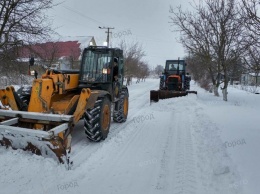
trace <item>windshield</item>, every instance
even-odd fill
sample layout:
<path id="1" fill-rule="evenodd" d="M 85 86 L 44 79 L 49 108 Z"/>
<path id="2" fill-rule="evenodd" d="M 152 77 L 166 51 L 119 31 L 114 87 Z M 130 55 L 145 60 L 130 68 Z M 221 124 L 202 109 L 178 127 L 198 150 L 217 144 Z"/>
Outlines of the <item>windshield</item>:
<path id="1" fill-rule="evenodd" d="M 183 70 L 184 72 L 184 61 L 180 61 L 176 60 L 177 61 L 167 61 L 166 64 L 166 68 L 165 66 L 166 71 L 168 71 L 174 74 L 176 74 L 178 70 L 180 74 Z"/>
<path id="2" fill-rule="evenodd" d="M 111 70 L 111 56 L 112 56 L 111 52 L 103 53 L 89 50 L 88 49 L 84 55 L 83 54 L 82 65 L 82 70 L 81 68 L 82 74 L 82 78 L 81 76 L 82 81 L 95 82 L 103 82 L 110 81 L 108 80 L 112 77 L 110 76 Z"/>

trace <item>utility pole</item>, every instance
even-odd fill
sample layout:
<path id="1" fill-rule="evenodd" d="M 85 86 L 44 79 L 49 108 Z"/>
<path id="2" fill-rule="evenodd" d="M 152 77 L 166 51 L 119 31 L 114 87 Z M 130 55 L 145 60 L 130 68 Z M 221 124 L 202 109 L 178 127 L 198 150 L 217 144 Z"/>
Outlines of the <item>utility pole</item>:
<path id="1" fill-rule="evenodd" d="M 107 46 L 109 49 L 109 36 L 112 32 L 109 31 L 115 28 L 113 27 L 101 27 L 99 26 L 100 29 L 107 29 L 106 34 L 107 32 Z"/>

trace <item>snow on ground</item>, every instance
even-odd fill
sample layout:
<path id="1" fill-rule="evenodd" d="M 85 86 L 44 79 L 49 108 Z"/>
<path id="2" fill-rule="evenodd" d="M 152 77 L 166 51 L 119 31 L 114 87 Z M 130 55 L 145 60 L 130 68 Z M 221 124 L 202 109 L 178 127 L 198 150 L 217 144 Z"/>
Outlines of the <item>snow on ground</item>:
<path id="1" fill-rule="evenodd" d="M 158 88 L 159 79 L 147 79 L 146 82 L 134 83 L 129 87 L 130 95 L 129 113 L 127 122 L 122 124 L 112 123 L 109 135 L 105 141 L 98 143 L 91 142 L 85 138 L 82 121 L 77 125 L 73 134 L 71 159 L 75 162 L 71 171 L 67 171 L 64 166 L 57 164 L 54 160 L 32 155 L 23 151 L 0 148 L 0 194 L 10 193 L 15 194 L 46 193 L 50 194 L 63 193 L 70 193 L 84 194 L 88 193 L 117 194 L 149 193 L 194 194 L 256 194 L 260 192 L 259 178 L 260 166 L 259 160 L 260 134 L 259 121 L 260 95 L 253 94 L 230 87 L 229 92 L 229 102 L 223 102 L 221 97 L 216 97 L 193 84 L 192 90 L 198 90 L 198 95 L 192 94 L 184 97 L 161 100 L 157 103 L 149 104 L 149 91 Z"/>

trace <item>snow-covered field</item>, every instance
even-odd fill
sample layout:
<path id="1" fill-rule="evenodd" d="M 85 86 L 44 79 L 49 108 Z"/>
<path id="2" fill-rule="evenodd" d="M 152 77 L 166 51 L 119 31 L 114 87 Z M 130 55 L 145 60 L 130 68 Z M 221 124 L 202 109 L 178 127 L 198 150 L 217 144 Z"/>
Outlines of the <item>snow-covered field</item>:
<path id="1" fill-rule="evenodd" d="M 198 95 L 191 94 L 185 97 L 166 99 L 150 105 L 149 98 L 149 90 L 158 88 L 159 79 L 147 79 L 146 82 L 135 83 L 129 87 L 130 93 L 130 102 L 128 120 L 122 124 L 112 123 L 109 135 L 105 141 L 98 143 L 90 142 L 85 136 L 82 121 L 77 125 L 73 134 L 72 157 L 74 164 L 72 170 L 67 171 L 64 166 L 56 164 L 54 160 L 30 154 L 22 151 L 0 148 L 0 194 L 46 194 L 68 193 L 83 194 L 143 194 L 147 193 L 193 194 L 260 194 L 260 158 L 259 154 L 260 142 L 260 95 L 250 93 L 230 87 L 229 89 L 228 102 L 223 102 L 221 97 L 215 97 L 195 85 L 190 89 L 198 91 Z"/>

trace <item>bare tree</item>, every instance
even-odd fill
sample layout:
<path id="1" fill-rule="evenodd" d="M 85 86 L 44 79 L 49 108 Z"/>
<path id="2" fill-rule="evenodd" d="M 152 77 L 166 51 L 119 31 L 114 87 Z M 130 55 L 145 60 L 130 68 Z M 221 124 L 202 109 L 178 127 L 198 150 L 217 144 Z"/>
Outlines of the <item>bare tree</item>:
<path id="1" fill-rule="evenodd" d="M 169 11 L 175 15 L 171 18 L 173 25 L 177 26 L 177 31 L 180 31 L 181 35 L 180 37 L 180 41 L 184 47 L 185 47 L 192 59 L 196 58 L 197 64 L 189 63 L 193 65 L 193 70 L 204 72 L 203 69 L 206 69 L 208 74 L 211 78 L 212 83 L 214 87 L 214 95 L 219 96 L 218 92 L 218 88 L 220 84 L 220 80 L 218 78 L 218 74 L 220 73 L 221 69 L 219 64 L 213 63 L 214 50 L 211 44 L 211 40 L 213 33 L 209 27 L 208 21 L 203 16 L 203 12 L 205 12 L 205 8 L 200 7 L 199 5 L 195 5 L 196 13 L 186 11 L 185 13 L 180 6 L 175 12 L 172 6 Z M 198 69 L 194 67 L 195 65 L 198 65 Z M 203 82 L 199 84 L 204 84 Z"/>
<path id="2" fill-rule="evenodd" d="M 158 76 L 159 75 L 164 71 L 164 67 L 161 65 L 157 65 L 155 68 L 155 72 Z"/>
<path id="3" fill-rule="evenodd" d="M 244 24 L 245 24 L 247 28 L 250 32 L 249 36 L 252 36 L 257 37 L 253 35 L 255 35 L 259 36 L 260 34 L 260 18 L 259 14 L 260 2 L 259 0 L 242 0 L 242 6 L 241 4 L 242 9 L 242 13 L 241 15 L 244 19 Z M 260 42 L 258 41 L 257 41 L 258 43 Z"/>
<path id="4" fill-rule="evenodd" d="M 193 80 L 199 84 L 200 86 L 206 90 L 211 92 L 212 90 L 211 83 L 213 83 L 210 76 L 209 70 L 206 68 L 204 68 L 211 65 L 205 64 L 206 62 L 203 57 L 199 57 L 195 55 L 190 55 L 185 58 L 185 59 L 187 63 L 187 72 L 189 72 L 192 76 Z"/>
<path id="5" fill-rule="evenodd" d="M 139 76 L 139 72 L 141 71 L 140 67 L 142 67 L 144 63 L 143 63 L 142 59 L 145 55 L 145 53 L 143 50 L 142 46 L 138 43 L 134 43 L 128 44 L 124 41 L 121 41 L 118 47 L 122 49 L 124 53 L 125 69 L 125 75 L 128 76 L 132 75 L 136 77 Z"/>
<path id="6" fill-rule="evenodd" d="M 238 81 L 240 80 L 242 75 L 244 71 L 243 61 L 242 60 L 242 56 L 238 57 L 233 58 L 230 62 L 227 62 L 231 65 L 229 65 L 228 76 L 230 80 L 230 85 L 234 85 L 233 84 L 234 81 Z"/>
<path id="7" fill-rule="evenodd" d="M 0 54 L 4 54 L 11 49 L 22 44 L 26 44 L 30 43 L 38 38 L 46 37 L 51 31 L 50 24 L 46 21 L 49 21 L 44 11 L 52 7 L 53 7 L 53 0 L 1 0 L 0 3 Z"/>
<path id="8" fill-rule="evenodd" d="M 188 51 L 202 59 L 215 87 L 214 94 L 218 95 L 217 91 L 221 81 L 225 82 L 222 88 L 223 96 L 223 100 L 227 102 L 227 89 L 229 80 L 228 73 L 232 63 L 237 61 L 237 59 L 245 48 L 244 43 L 244 37 L 243 35 L 245 28 L 241 18 L 240 9 L 236 4 L 235 0 L 203 0 L 198 3 L 193 5 L 194 12 L 183 12 L 180 6 L 175 13 L 172 7 L 170 11 L 175 16 L 171 18 L 173 23 L 181 33 L 181 42 Z"/>
<path id="9" fill-rule="evenodd" d="M 28 45 L 33 42 L 35 42 L 47 37 L 52 32 L 48 18 L 46 14 L 46 10 L 54 6 L 53 4 L 53 0 L 1 0 L 0 3 L 0 65 L 1 73 L 7 76 L 11 83 L 17 83 L 16 79 L 18 75 L 28 72 L 28 69 L 23 67 L 27 66 L 28 68 L 28 64 L 25 65 L 20 63 L 18 65 L 17 59 L 19 51 L 19 47 L 23 45 Z"/>
<path id="10" fill-rule="evenodd" d="M 248 38 L 246 44 L 248 44 L 248 48 L 246 52 L 245 52 L 243 56 L 243 60 L 245 67 L 245 73 L 253 73 L 256 78 L 255 82 L 255 86 L 257 87 L 258 81 L 257 79 L 260 73 L 260 37 L 259 39 L 260 33 L 260 18 L 259 14 L 260 2 L 259 0 L 242 0 L 242 13 L 241 15 L 244 19 L 244 23 L 246 27 L 247 31 L 247 34 Z"/>
<path id="11" fill-rule="evenodd" d="M 245 65 L 246 71 L 245 73 L 254 73 L 254 75 L 256 78 L 255 83 L 255 87 L 259 86 L 258 85 L 258 81 L 257 79 L 260 74 L 260 48 L 256 46 L 250 46 L 250 47 L 247 51 L 243 58 L 244 59 L 243 61 Z"/>
<path id="12" fill-rule="evenodd" d="M 139 71 L 137 75 L 137 77 L 141 78 L 143 82 L 144 80 L 145 82 L 145 78 L 149 76 L 149 69 L 148 64 L 147 62 L 143 62 L 141 61 L 138 66 Z"/>

